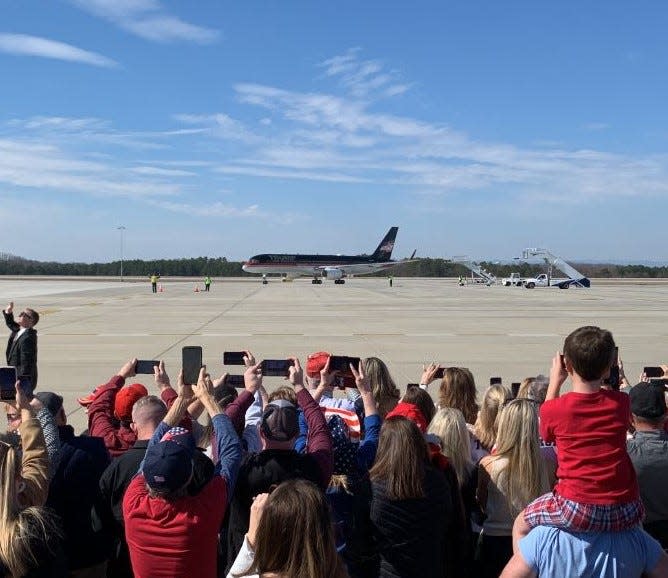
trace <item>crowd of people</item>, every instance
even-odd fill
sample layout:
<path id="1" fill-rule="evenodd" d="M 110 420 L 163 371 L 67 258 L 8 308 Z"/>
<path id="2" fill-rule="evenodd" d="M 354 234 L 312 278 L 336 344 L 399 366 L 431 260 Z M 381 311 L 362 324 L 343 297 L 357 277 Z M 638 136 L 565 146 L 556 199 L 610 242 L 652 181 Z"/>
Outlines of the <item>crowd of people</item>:
<path id="1" fill-rule="evenodd" d="M 479 401 L 474 377 L 468 368 L 425 366 L 418 385 L 401 392 L 383 361 L 371 356 L 341 371 L 330 371 L 330 353 L 316 351 L 303 362 L 293 356 L 285 385 L 268 393 L 263 384 L 262 363 L 246 350 L 243 387 L 236 388 L 202 368 L 195 383 L 186 383 L 180 370 L 173 384 L 163 361 L 156 366 L 152 385 L 133 384 L 137 359 L 129 360 L 106 382 L 78 401 L 87 409 L 88 429 L 77 436 L 67 421 L 63 398 L 55 391 L 29 391 L 17 381 L 15 399 L 6 402 L 8 429 L 0 438 L 0 575 L 16 577 L 257 577 L 288 578 L 462 577 L 668 577 L 668 497 L 668 441 L 664 382 L 643 378 L 631 388 L 619 363 L 622 389 L 605 384 L 615 360 L 615 343 L 609 331 L 587 325 L 572 332 L 552 361 L 549 375 L 526 378 L 515 396 L 503 384 L 490 385 Z M 560 392 L 568 378 L 572 391 Z"/>

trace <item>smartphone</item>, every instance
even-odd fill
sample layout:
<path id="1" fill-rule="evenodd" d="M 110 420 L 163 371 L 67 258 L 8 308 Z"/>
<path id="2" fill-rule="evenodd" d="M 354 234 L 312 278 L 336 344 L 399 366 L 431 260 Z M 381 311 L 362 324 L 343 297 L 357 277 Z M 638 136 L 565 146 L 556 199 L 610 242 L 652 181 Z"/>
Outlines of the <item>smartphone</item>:
<path id="1" fill-rule="evenodd" d="M 242 351 L 237 352 L 223 352 L 223 365 L 245 365 L 244 357 L 246 356 L 246 352 Z"/>
<path id="2" fill-rule="evenodd" d="M 185 384 L 193 385 L 197 384 L 201 367 L 202 367 L 202 346 L 186 346 L 182 348 L 182 359 L 183 379 Z"/>
<path id="3" fill-rule="evenodd" d="M 609 377 L 603 381 L 615 390 L 619 389 L 620 383 L 620 378 L 618 360 L 618 347 L 615 347 L 612 364 L 610 370 Z"/>
<path id="4" fill-rule="evenodd" d="M 417 383 L 408 383 L 406 386 L 407 389 L 414 388 L 419 388 L 419 384 Z"/>
<path id="5" fill-rule="evenodd" d="M 559 354 L 560 356 L 560 361 L 561 367 L 565 372 L 566 370 L 565 358 L 563 354 Z"/>
<path id="6" fill-rule="evenodd" d="M 0 400 L 7 401 L 14 400 L 16 397 L 16 392 L 15 385 L 17 380 L 16 367 L 0 367 Z"/>
<path id="7" fill-rule="evenodd" d="M 329 359 L 329 371 L 331 372 L 338 371 L 346 373 L 351 373 L 350 365 L 351 363 L 356 370 L 359 366 L 360 358 L 358 357 L 340 356 L 336 356 L 332 355 Z"/>
<path id="8" fill-rule="evenodd" d="M 662 378 L 664 374 L 662 367 L 650 366 L 652 367 L 644 367 L 643 371 L 647 378 Z"/>
<path id="9" fill-rule="evenodd" d="M 159 360 L 138 360 L 135 367 L 135 374 L 147 374 L 154 375 L 154 367 L 159 365 Z"/>
<path id="10" fill-rule="evenodd" d="M 244 375 L 235 375 L 229 374 L 226 378 L 224 384 L 229 387 L 240 388 L 245 386 Z"/>
<path id="11" fill-rule="evenodd" d="M 444 372 L 446 368 L 442 367 L 439 367 L 434 374 L 434 378 L 442 379 L 444 376 Z"/>
<path id="12" fill-rule="evenodd" d="M 500 386 L 502 383 L 502 378 L 500 377 L 491 377 L 490 380 L 490 386 L 493 385 L 499 384 Z"/>
<path id="13" fill-rule="evenodd" d="M 293 364 L 292 360 L 282 359 L 284 360 L 262 360 L 262 376 L 272 376 L 287 377 L 289 374 L 289 367 Z"/>
<path id="14" fill-rule="evenodd" d="M 521 382 L 515 382 L 511 383 L 511 390 L 512 396 L 513 398 L 517 398 L 521 384 Z"/>

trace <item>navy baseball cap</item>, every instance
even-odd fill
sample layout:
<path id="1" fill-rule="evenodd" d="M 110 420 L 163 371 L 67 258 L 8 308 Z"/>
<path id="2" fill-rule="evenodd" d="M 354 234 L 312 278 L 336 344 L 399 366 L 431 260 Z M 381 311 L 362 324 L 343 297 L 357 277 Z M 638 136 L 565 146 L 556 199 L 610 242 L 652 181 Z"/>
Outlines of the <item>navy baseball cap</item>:
<path id="1" fill-rule="evenodd" d="M 147 486 L 156 491 L 169 493 L 180 489 L 187 484 L 193 474 L 193 455 L 195 448 L 194 440 L 189 432 L 183 428 L 176 427 L 169 430 L 163 437 L 159 443 L 153 445 L 147 450 L 144 461 L 143 473 Z"/>

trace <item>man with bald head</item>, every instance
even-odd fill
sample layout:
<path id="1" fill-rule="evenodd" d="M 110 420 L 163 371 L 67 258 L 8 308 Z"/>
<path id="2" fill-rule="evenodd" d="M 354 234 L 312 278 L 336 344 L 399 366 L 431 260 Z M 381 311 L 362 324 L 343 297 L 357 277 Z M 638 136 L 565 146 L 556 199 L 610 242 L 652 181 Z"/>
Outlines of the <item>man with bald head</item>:
<path id="1" fill-rule="evenodd" d="M 113 535 L 113 550 L 110 555 L 108 575 L 118 578 L 134 578 L 130 561 L 125 535 L 122 507 L 123 499 L 126 489 L 139 470 L 139 466 L 144 458 L 149 442 L 158 425 L 163 421 L 167 413 L 167 407 L 158 396 L 150 395 L 138 399 L 132 408 L 132 420 L 130 427 L 137 437 L 135 444 L 114 460 L 104 472 L 100 481 L 100 488 L 102 495 L 102 507 L 98 514 L 102 527 Z M 208 457 L 199 451 L 195 451 L 193 458 L 193 477 L 188 486 L 188 492 L 195 494 L 213 477 L 214 465 Z"/>
<path id="2" fill-rule="evenodd" d="M 102 526 L 112 537 L 113 550 L 110 554 L 108 575 L 129 578 L 133 577 L 127 546 L 125 541 L 122 508 L 123 497 L 129 483 L 136 474 L 143 459 L 151 436 L 167 413 L 167 408 L 160 398 L 152 394 L 139 399 L 132 408 L 132 420 L 130 427 L 137 437 L 135 444 L 114 460 L 105 471 L 100 480 L 100 489 L 102 496 L 102 504 L 97 513 Z"/>

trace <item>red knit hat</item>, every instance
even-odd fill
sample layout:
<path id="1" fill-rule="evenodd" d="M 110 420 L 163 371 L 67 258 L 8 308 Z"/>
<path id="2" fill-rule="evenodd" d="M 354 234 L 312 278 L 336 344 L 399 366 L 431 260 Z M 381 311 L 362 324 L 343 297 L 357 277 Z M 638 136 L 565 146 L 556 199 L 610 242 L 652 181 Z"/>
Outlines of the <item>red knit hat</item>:
<path id="1" fill-rule="evenodd" d="M 306 366 L 306 372 L 308 377 L 313 378 L 319 377 L 320 371 L 324 368 L 328 361 L 331 355 L 330 353 L 322 351 L 313 353 L 308 356 Z"/>
<path id="2" fill-rule="evenodd" d="M 114 403 L 114 413 L 117 419 L 128 422 L 132 420 L 132 409 L 134 405 L 139 399 L 148 395 L 148 390 L 141 384 L 136 383 L 123 387 L 117 392 Z"/>
<path id="3" fill-rule="evenodd" d="M 414 422 L 422 433 L 426 433 L 428 424 L 423 414 L 415 404 L 404 402 L 400 402 L 397 406 L 386 415 L 386 419 L 395 416 L 402 416 Z"/>

